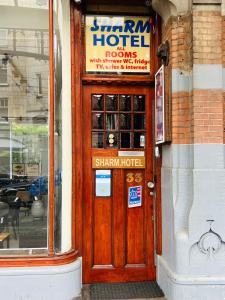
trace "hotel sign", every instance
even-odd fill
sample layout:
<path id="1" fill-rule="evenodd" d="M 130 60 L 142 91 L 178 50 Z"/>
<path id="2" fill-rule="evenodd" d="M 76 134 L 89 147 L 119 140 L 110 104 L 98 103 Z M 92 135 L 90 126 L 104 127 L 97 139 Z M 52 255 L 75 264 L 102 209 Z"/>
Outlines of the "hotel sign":
<path id="1" fill-rule="evenodd" d="M 97 169 L 113 169 L 117 168 L 128 169 L 144 169 L 145 167 L 145 157 L 139 157 L 135 156 L 137 157 L 93 157 L 92 160 L 92 168 Z"/>
<path id="2" fill-rule="evenodd" d="M 85 28 L 86 34 L 86 71 L 89 72 L 139 73 L 150 73 L 150 36 L 151 26 L 148 17 L 120 16 L 106 16 L 88 15 L 86 18 Z"/>

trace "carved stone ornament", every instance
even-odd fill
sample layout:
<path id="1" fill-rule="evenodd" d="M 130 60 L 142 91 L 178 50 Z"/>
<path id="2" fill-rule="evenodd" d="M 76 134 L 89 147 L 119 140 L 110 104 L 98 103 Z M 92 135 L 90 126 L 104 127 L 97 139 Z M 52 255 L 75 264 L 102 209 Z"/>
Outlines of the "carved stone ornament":
<path id="1" fill-rule="evenodd" d="M 175 16 L 184 15 L 188 14 L 191 10 L 192 2 L 192 0 L 152 0 L 152 6 L 155 11 L 160 15 L 165 23 L 171 16 Z"/>
<path id="2" fill-rule="evenodd" d="M 222 261 L 225 259 L 225 242 L 224 242 L 219 234 L 212 230 L 212 225 L 214 221 L 215 220 L 206 220 L 209 224 L 209 231 L 208 231 L 202 235 L 198 241 L 194 244 L 192 246 L 190 250 L 190 263 L 193 264 L 200 264 L 205 262 L 206 261 L 213 261 L 214 263 Z"/>
<path id="3" fill-rule="evenodd" d="M 210 229 L 208 233 L 203 234 L 197 244 L 198 246 L 199 251 L 200 251 L 205 254 L 216 254 L 220 249 L 222 245 L 222 240 L 220 236 L 216 233 Z"/>

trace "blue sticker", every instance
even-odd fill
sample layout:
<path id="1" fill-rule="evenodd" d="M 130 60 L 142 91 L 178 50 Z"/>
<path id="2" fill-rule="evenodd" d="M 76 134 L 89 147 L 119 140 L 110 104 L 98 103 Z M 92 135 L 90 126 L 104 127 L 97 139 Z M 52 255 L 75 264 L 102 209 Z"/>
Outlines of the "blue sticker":
<path id="1" fill-rule="evenodd" d="M 135 186 L 133 187 L 129 187 L 128 190 L 128 207 L 130 208 L 134 207 L 138 207 L 142 205 L 142 186 Z"/>

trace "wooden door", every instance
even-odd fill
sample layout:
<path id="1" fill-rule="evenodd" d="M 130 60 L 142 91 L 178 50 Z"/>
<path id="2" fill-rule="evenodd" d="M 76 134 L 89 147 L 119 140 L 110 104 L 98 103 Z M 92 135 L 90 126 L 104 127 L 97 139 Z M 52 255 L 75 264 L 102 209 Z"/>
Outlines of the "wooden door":
<path id="1" fill-rule="evenodd" d="M 84 283 L 97 282 L 118 282 L 155 280 L 155 270 L 153 254 L 153 246 L 154 242 L 153 233 L 153 200 L 147 187 L 147 182 L 152 180 L 152 110 L 153 90 L 146 87 L 118 86 L 84 86 L 83 93 L 83 156 L 83 177 L 83 279 Z M 104 167 L 108 173 L 112 173 L 108 177 L 108 188 L 111 175 L 111 189 L 106 192 L 107 196 L 103 196 L 97 192 L 98 187 L 96 181 L 98 177 L 95 170 L 92 166 L 93 157 L 117 157 L 121 155 L 144 155 L 146 168 L 116 168 Z M 128 208 L 128 195 L 131 191 L 130 187 L 137 187 L 142 193 L 141 206 Z"/>

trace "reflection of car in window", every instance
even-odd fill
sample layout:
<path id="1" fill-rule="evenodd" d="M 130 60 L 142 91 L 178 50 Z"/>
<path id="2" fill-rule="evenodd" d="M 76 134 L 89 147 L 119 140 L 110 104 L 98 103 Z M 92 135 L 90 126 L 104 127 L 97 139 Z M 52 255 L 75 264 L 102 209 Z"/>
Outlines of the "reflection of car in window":
<path id="1" fill-rule="evenodd" d="M 39 177 L 32 181 L 30 186 L 28 190 L 29 190 L 32 196 L 45 195 L 48 193 L 48 181 L 46 176 L 39 176 Z"/>
<path id="2" fill-rule="evenodd" d="M 37 178 L 31 181 L 27 180 L 27 176 L 14 176 L 14 178 L 13 179 L 5 178 L 0 178 L 0 202 L 5 202 L 9 204 L 10 206 L 13 205 L 21 206 L 21 202 L 20 199 L 15 203 L 15 200 L 19 191 L 26 191 L 30 192 L 31 196 L 31 201 L 30 199 L 29 203 L 31 206 L 35 196 L 44 195 L 48 193 L 48 184 L 47 177 L 43 176 Z"/>

